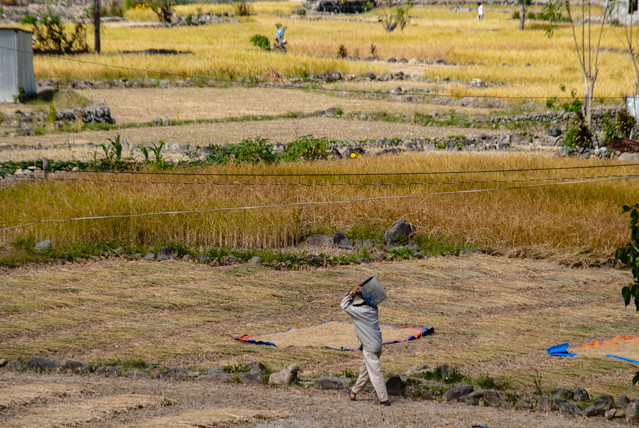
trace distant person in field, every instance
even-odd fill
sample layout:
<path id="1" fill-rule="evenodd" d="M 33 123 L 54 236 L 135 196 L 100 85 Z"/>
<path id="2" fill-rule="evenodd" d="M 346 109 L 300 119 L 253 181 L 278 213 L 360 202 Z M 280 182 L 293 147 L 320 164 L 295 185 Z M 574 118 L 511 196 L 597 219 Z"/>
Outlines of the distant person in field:
<path id="1" fill-rule="evenodd" d="M 483 5 L 482 3 L 478 3 L 478 20 L 483 20 Z"/>
<path id="2" fill-rule="evenodd" d="M 360 366 L 358 379 L 352 389 L 347 390 L 349 399 L 355 401 L 358 393 L 362 391 L 369 381 L 371 381 L 379 399 L 379 405 L 390 406 L 385 380 L 381 370 L 380 359 L 382 351 L 382 336 L 379 324 L 378 308 L 370 306 L 362 297 L 361 288 L 364 283 L 360 283 L 344 295 L 341 304 L 342 309 L 348 313 L 352 318 L 357 336 L 362 345 L 363 361 Z"/>
<path id="3" fill-rule="evenodd" d="M 286 28 L 286 27 L 279 25 L 281 24 L 276 24 L 277 31 L 276 32 L 276 43 L 279 43 L 284 41 L 284 36 Z"/>

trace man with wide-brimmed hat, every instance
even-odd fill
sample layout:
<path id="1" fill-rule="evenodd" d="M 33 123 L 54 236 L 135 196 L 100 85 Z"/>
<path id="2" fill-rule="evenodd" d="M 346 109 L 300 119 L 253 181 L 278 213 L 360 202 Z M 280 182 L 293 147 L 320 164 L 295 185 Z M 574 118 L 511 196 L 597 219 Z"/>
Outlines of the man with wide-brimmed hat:
<path id="1" fill-rule="evenodd" d="M 345 294 L 341 302 L 341 306 L 352 318 L 357 336 L 362 345 L 363 361 L 360 367 L 358 379 L 352 389 L 346 390 L 351 401 L 355 401 L 357 394 L 363 390 L 367 383 L 371 381 L 379 399 L 379 404 L 386 406 L 390 405 L 386 386 L 381 369 L 380 358 L 382 351 L 382 336 L 379 324 L 378 308 L 367 303 L 361 295 L 361 287 L 365 283 L 361 283 Z"/>

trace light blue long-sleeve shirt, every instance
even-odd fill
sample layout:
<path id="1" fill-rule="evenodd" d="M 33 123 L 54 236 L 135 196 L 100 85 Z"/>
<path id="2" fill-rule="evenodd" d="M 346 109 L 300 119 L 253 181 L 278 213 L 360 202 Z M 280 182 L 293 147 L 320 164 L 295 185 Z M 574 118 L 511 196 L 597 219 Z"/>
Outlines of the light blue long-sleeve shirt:
<path id="1" fill-rule="evenodd" d="M 340 305 L 351 317 L 355 326 L 356 334 L 364 349 L 370 352 L 381 352 L 382 348 L 382 336 L 379 324 L 378 308 L 365 304 L 354 306 L 352 304 L 355 294 L 350 291 L 343 297 Z"/>

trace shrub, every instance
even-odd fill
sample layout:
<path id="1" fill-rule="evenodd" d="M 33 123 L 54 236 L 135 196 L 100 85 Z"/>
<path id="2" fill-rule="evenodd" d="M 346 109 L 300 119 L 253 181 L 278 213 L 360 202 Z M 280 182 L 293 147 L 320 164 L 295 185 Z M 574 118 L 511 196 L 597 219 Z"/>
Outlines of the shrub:
<path id="1" fill-rule="evenodd" d="M 250 42 L 255 46 L 260 48 L 262 50 L 266 51 L 270 51 L 271 49 L 270 41 L 269 41 L 268 37 L 258 34 L 256 34 L 250 38 Z"/>
<path id="2" fill-rule="evenodd" d="M 554 107 L 554 104 L 559 100 L 555 97 L 551 97 L 546 100 L 546 105 L 549 109 L 550 108 Z"/>
<path id="3" fill-rule="evenodd" d="M 326 159 L 328 156 L 327 146 L 328 148 L 328 140 L 324 138 L 316 138 L 311 135 L 299 137 L 288 144 L 283 156 L 283 161 L 295 161 L 300 159 L 309 160 L 313 160 Z"/>
<path id="4" fill-rule="evenodd" d="M 37 23 L 38 22 L 38 18 L 34 16 L 32 16 L 28 13 L 20 19 L 20 23 L 22 24 L 29 25 L 33 25 Z"/>
<path id="5" fill-rule="evenodd" d="M 570 112 L 577 113 L 581 111 L 583 104 L 583 102 L 579 100 L 573 100 L 573 101 L 562 104 L 562 108 L 567 112 Z"/>
<path id="6" fill-rule="evenodd" d="M 348 52 L 346 48 L 343 44 L 340 44 L 338 48 L 337 57 L 340 58 L 345 58 L 348 56 Z"/>
<path id="7" fill-rule="evenodd" d="M 624 110 L 619 113 L 615 121 L 611 121 L 610 115 L 607 113 L 604 114 L 603 124 L 604 134 L 604 143 L 616 138 L 629 138 L 632 131 L 637 122 L 633 116 Z"/>
<path id="8" fill-rule="evenodd" d="M 33 23 L 33 34 L 34 38 L 33 49 L 34 53 L 59 54 L 67 54 L 88 52 L 89 49 L 86 40 L 86 29 L 83 23 L 79 23 L 75 24 L 73 32 L 69 37 L 65 31 L 64 26 L 59 15 L 51 14 L 47 14 L 37 23 Z"/>
<path id="9" fill-rule="evenodd" d="M 235 162 L 240 163 L 276 162 L 277 158 L 276 154 L 272 150 L 272 146 L 268 145 L 268 140 L 257 136 L 255 139 L 244 139 L 242 142 L 231 147 L 231 155 Z"/>
<path id="10" fill-rule="evenodd" d="M 244 0 L 235 0 L 234 3 L 235 14 L 238 16 L 247 16 L 251 15 L 251 9 L 249 4 L 248 1 Z"/>
<path id="11" fill-rule="evenodd" d="M 570 126 L 565 136 L 564 144 L 572 148 L 580 147 L 589 148 L 592 146 L 592 134 L 584 118 L 583 113 L 579 110 L 577 112 L 577 116 Z"/>
<path id="12" fill-rule="evenodd" d="M 515 11 L 514 13 L 513 11 L 512 18 L 514 20 L 516 20 L 520 19 L 520 15 L 519 11 Z"/>

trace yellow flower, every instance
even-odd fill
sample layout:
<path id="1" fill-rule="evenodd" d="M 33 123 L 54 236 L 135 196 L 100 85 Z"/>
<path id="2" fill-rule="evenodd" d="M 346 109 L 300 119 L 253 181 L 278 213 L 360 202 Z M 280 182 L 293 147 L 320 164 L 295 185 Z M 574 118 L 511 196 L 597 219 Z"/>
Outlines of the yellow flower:
<path id="1" fill-rule="evenodd" d="M 358 155 L 354 152 L 351 152 L 350 157 L 352 158 L 356 158 L 357 156 Z"/>

